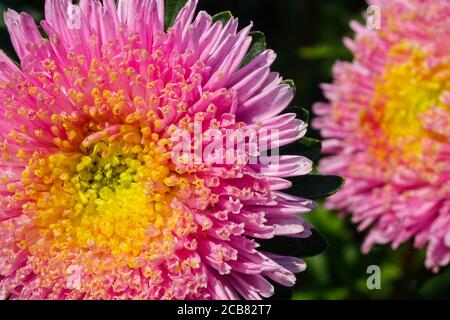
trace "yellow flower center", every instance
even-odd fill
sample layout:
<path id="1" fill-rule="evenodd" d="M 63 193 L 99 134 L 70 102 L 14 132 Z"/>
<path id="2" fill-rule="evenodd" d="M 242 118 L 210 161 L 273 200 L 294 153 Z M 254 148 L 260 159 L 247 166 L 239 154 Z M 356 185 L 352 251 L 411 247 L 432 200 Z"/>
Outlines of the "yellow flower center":
<path id="1" fill-rule="evenodd" d="M 426 59 L 426 53 L 419 48 L 407 42 L 402 42 L 391 49 L 392 62 L 387 65 L 385 71 L 375 84 L 375 95 L 370 110 L 365 110 L 361 116 L 361 122 L 365 133 L 372 142 L 372 152 L 376 158 L 383 161 L 389 159 L 395 161 L 402 159 L 409 159 L 409 161 L 420 161 L 423 154 L 424 139 L 434 134 L 424 128 L 422 118 L 431 107 L 440 107 L 450 111 L 441 100 L 443 93 L 450 90 L 450 70 L 448 61 L 431 66 Z"/>
<path id="2" fill-rule="evenodd" d="M 52 239 L 53 245 L 62 248 L 73 245 L 82 248 L 94 248 L 110 252 L 114 257 L 125 256 L 138 256 L 143 250 L 148 250 L 153 238 L 161 236 L 162 229 L 171 215 L 170 203 L 175 191 L 178 179 L 177 175 L 170 170 L 169 153 L 166 149 L 166 142 L 162 139 L 150 140 L 142 144 L 141 133 L 132 126 L 122 125 L 115 128 L 92 134 L 82 144 L 83 153 L 58 153 L 45 157 L 35 154 L 30 161 L 29 167 L 24 173 L 22 181 L 29 185 L 28 196 L 35 198 L 35 202 L 29 202 L 24 206 L 31 212 L 37 212 L 36 223 L 44 237 Z M 42 179 L 43 185 L 39 186 L 31 182 L 30 176 Z"/>

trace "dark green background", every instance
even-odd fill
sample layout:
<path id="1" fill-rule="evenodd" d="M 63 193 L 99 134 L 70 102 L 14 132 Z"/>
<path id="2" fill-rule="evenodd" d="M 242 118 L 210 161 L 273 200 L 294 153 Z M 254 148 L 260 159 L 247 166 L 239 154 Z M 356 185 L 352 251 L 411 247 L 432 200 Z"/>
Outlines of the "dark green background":
<path id="1" fill-rule="evenodd" d="M 361 0 L 233 0 L 200 0 L 200 9 L 205 10 L 212 14 L 227 10 L 240 19 L 241 27 L 253 21 L 255 30 L 263 31 L 266 35 L 268 46 L 276 51 L 279 56 L 273 68 L 287 78 L 293 79 L 296 83 L 297 93 L 294 104 L 310 110 L 312 103 L 324 99 L 319 88 L 320 83 L 331 81 L 331 67 L 335 60 L 340 59 L 346 60 L 351 59 L 351 55 L 342 45 L 342 38 L 352 34 L 348 24 L 351 19 L 361 20 L 361 16 L 366 8 L 365 2 Z M 328 251 L 317 257 L 307 259 L 308 265 L 307 271 L 299 275 L 299 280 L 294 292 L 294 299 L 332 299 L 427 298 L 450 298 L 450 271 L 448 267 L 436 276 L 423 268 L 424 251 L 413 250 L 410 244 L 406 244 L 396 251 L 392 251 L 387 247 L 377 247 L 368 255 L 362 255 L 359 250 L 363 235 L 355 233 L 354 228 L 347 219 L 340 219 L 336 213 L 327 211 L 321 208 L 310 214 L 308 218 L 326 238 L 330 245 Z M 4 11 L 9 7 L 19 11 L 27 11 L 40 20 L 43 14 L 43 0 L 20 1 L 8 0 L 0 0 L 0 10 Z M 381 266 L 381 290 L 368 290 L 366 284 L 367 277 L 366 270 L 368 266 L 373 264 Z M 0 34 L 1 48 L 10 55 L 15 57 L 2 19 L 0 26 Z M 318 133 L 311 130 L 308 135 L 318 138 Z"/>

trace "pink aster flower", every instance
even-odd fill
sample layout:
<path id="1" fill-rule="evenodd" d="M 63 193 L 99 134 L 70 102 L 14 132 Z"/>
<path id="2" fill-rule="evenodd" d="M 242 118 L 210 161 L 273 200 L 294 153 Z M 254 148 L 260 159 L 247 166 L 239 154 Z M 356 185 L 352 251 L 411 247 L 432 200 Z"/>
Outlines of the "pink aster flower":
<path id="1" fill-rule="evenodd" d="M 345 44 L 354 54 L 354 62 L 338 62 L 334 68 L 335 83 L 322 86 L 329 103 L 319 103 L 314 107 L 318 117 L 314 125 L 321 130 L 324 139 L 324 152 L 331 155 L 321 163 L 321 172 L 344 175 L 347 182 L 343 192 L 329 199 L 327 204 L 329 208 L 352 213 L 353 221 L 359 224 L 359 230 L 370 229 L 362 250 L 367 253 L 373 245 L 391 243 L 393 248 L 413 238 L 416 248 L 427 246 L 426 266 L 436 271 L 450 262 L 450 18 L 450 2 L 446 0 L 434 1 L 410 0 L 378 0 L 369 3 L 379 6 L 381 14 L 381 28 L 372 30 L 355 22 L 351 24 L 356 33 L 355 40 L 345 39 Z"/>
<path id="2" fill-rule="evenodd" d="M 293 91 L 276 73 L 269 71 L 276 55 L 270 50 L 265 50 L 242 68 L 242 62 L 251 44 L 250 26 L 238 31 L 237 19 L 216 22 L 204 11 L 195 16 L 196 0 L 190 0 L 179 13 L 172 27 L 164 31 L 164 0 L 118 0 L 117 8 L 114 0 L 95 1 L 83 0 L 74 7 L 69 0 L 46 0 L 45 20 L 40 23 L 49 37 L 43 38 L 30 15 L 9 10 L 5 14 L 5 20 L 20 61 L 20 68 L 1 52 L 0 59 L 0 167 L 0 243 L 0 298 L 20 299 L 257 299 L 274 294 L 273 282 L 290 287 L 297 281 L 294 274 L 306 269 L 302 259 L 266 252 L 259 247 L 259 240 L 281 236 L 299 239 L 311 234 L 310 227 L 297 215 L 311 210 L 314 202 L 280 192 L 292 185 L 285 177 L 307 174 L 311 168 L 311 161 L 300 156 L 280 156 L 278 163 L 216 162 L 174 160 L 172 154 L 176 141 L 174 133 L 181 131 L 194 135 L 195 122 L 200 121 L 202 142 L 193 140 L 193 149 L 218 142 L 206 139 L 209 130 L 253 129 L 270 150 L 290 143 L 305 135 L 306 124 L 291 114 L 280 114 L 293 98 Z M 244 159 L 255 156 L 245 149 Z M 271 131 L 279 133 L 277 139 L 271 136 Z M 268 135 L 258 135 L 264 129 Z"/>

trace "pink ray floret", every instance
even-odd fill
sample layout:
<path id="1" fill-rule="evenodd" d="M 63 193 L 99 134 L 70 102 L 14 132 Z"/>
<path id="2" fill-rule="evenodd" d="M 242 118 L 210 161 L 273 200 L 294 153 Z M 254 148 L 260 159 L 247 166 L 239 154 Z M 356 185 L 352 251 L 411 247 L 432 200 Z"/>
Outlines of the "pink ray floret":
<path id="1" fill-rule="evenodd" d="M 391 244 L 394 249 L 412 238 L 417 248 L 427 247 L 426 266 L 436 271 L 450 263 L 450 2 L 446 0 L 433 1 L 413 0 L 369 1 L 374 7 L 372 13 L 381 13 L 380 19 L 372 15 L 367 21 L 375 24 L 364 26 L 354 21 L 351 25 L 356 33 L 355 39 L 345 39 L 345 44 L 354 54 L 354 62 L 337 62 L 334 68 L 334 83 L 322 86 L 329 103 L 319 103 L 314 106 L 318 117 L 313 125 L 321 131 L 324 138 L 324 152 L 330 154 L 321 162 L 321 172 L 339 174 L 346 178 L 346 186 L 342 192 L 328 199 L 327 207 L 351 213 L 353 222 L 359 224 L 359 230 L 369 229 L 362 251 L 367 252 L 376 244 Z M 376 21 L 381 23 L 377 28 Z"/>

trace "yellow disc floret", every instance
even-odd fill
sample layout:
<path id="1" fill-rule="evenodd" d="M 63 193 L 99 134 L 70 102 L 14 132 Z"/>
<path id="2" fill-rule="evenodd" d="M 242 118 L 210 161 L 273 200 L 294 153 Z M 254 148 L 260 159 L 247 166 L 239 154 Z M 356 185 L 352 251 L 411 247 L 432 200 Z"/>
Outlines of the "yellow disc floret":
<path id="1" fill-rule="evenodd" d="M 424 128 L 422 118 L 427 111 L 434 107 L 449 108 L 442 101 L 442 95 L 450 89 L 450 73 L 447 62 L 443 61 L 435 65 L 430 65 L 426 58 L 426 54 L 422 49 L 407 42 L 403 42 L 391 48 L 391 55 L 392 63 L 387 63 L 384 73 L 375 82 L 375 95 L 370 109 L 362 111 L 361 120 L 362 124 L 373 143 L 372 151 L 378 159 L 383 160 L 390 159 L 396 161 L 402 158 L 421 160 L 425 139 L 433 134 Z"/>
<path id="2" fill-rule="evenodd" d="M 28 197 L 34 198 L 35 202 L 28 202 L 24 208 L 36 213 L 36 223 L 44 237 L 51 238 L 54 246 L 61 247 L 75 246 L 81 248 L 103 250 L 112 254 L 115 258 L 137 256 L 151 244 L 151 238 L 161 236 L 161 230 L 172 215 L 170 203 L 177 185 L 177 176 L 171 173 L 168 154 L 161 140 L 144 142 L 138 130 L 126 125 L 91 134 L 82 144 L 84 152 L 74 153 L 61 152 L 43 158 L 38 152 L 31 158 L 28 169 L 23 173 L 23 182 L 28 185 L 26 192 Z M 38 177 L 43 185 L 34 184 L 32 177 Z"/>

